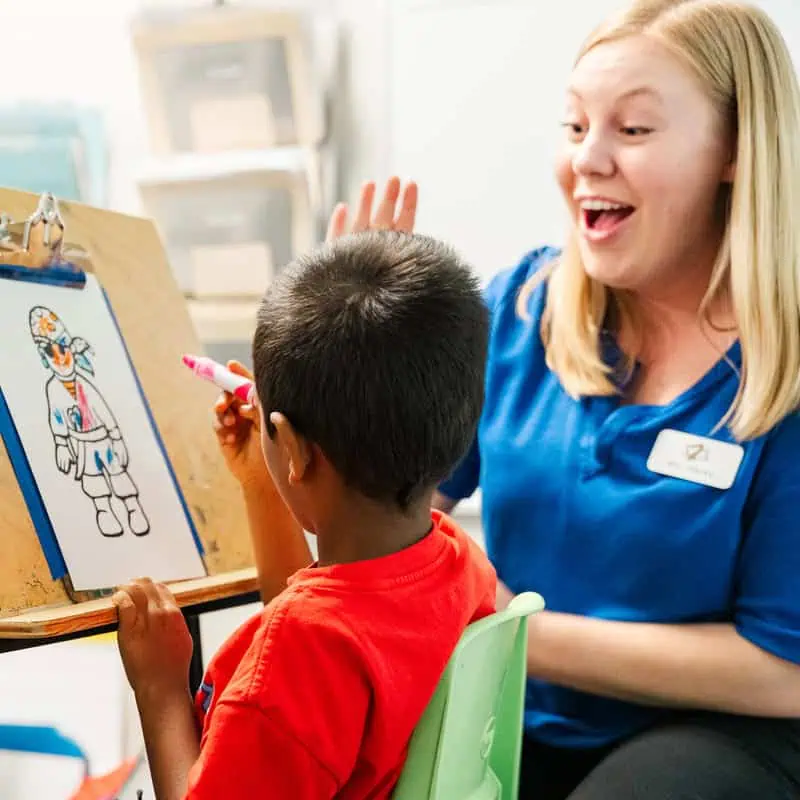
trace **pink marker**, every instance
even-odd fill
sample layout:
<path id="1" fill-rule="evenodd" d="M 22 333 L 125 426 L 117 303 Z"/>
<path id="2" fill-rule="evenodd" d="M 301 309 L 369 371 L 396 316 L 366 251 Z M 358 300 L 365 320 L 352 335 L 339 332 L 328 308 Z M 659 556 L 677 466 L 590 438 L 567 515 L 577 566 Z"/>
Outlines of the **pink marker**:
<path id="1" fill-rule="evenodd" d="M 249 403 L 253 389 L 253 383 L 248 379 L 231 371 L 217 362 L 207 357 L 201 356 L 183 355 L 182 362 L 193 371 L 195 375 L 214 384 L 221 389 L 232 394 L 244 403 Z"/>

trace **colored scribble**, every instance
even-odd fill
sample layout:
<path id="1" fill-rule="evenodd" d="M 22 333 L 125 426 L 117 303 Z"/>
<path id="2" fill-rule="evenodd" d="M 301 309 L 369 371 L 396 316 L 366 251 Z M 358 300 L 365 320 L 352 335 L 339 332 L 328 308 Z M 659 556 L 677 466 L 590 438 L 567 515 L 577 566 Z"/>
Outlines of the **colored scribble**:
<path id="1" fill-rule="evenodd" d="M 88 342 L 80 337 L 72 337 L 60 317 L 50 309 L 37 305 L 29 313 L 30 331 L 43 365 L 51 374 L 45 385 L 50 429 L 54 440 L 56 467 L 66 475 L 71 475 L 94 505 L 98 529 L 103 536 L 114 537 L 124 534 L 124 528 L 111 504 L 112 496 L 118 497 L 126 510 L 128 528 L 139 537 L 150 532 L 149 521 L 140 503 L 138 489 L 128 471 L 129 453 L 118 424 L 102 395 L 90 378 L 94 376 L 93 351 Z"/>

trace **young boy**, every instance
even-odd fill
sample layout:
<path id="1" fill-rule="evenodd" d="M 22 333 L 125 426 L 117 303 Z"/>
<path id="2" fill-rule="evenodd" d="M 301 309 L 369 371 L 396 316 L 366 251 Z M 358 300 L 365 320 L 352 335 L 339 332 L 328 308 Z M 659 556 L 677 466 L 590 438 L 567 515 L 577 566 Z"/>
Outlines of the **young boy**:
<path id="1" fill-rule="evenodd" d="M 305 558 L 284 589 L 224 644 L 210 666 L 193 708 L 186 684 L 192 641 L 168 590 L 143 579 L 118 592 L 120 650 L 138 705 L 158 800 L 238 798 L 280 800 L 359 800 L 389 798 L 403 767 L 408 742 L 466 625 L 494 610 L 496 579 L 489 562 L 454 523 L 430 508 L 433 490 L 461 459 L 473 438 L 482 402 L 488 327 L 487 313 L 474 278 L 450 248 L 420 235 L 370 233 L 345 237 L 291 264 L 269 288 L 260 308 L 253 346 L 257 407 L 248 420 L 248 409 L 227 405 L 220 437 L 229 464 L 245 488 L 257 561 L 263 579 L 265 542 L 273 520 L 277 537 L 286 536 L 287 563 L 302 551 L 300 526 L 317 537 L 318 560 L 311 566 Z M 278 495 L 297 522 L 289 522 L 274 500 Z"/>

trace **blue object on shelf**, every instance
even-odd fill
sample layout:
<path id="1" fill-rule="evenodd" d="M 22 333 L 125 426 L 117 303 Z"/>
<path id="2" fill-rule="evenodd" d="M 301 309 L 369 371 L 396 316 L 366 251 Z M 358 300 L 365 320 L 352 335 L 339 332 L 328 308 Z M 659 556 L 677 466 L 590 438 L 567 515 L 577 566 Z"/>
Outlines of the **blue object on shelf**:
<path id="1" fill-rule="evenodd" d="M 104 121 L 99 110 L 64 104 L 43 105 L 31 104 L 20 104 L 11 106 L 0 106 L 0 185 L 36 193 L 49 192 L 62 199 L 78 201 L 101 207 L 107 205 L 108 161 L 108 148 Z"/>

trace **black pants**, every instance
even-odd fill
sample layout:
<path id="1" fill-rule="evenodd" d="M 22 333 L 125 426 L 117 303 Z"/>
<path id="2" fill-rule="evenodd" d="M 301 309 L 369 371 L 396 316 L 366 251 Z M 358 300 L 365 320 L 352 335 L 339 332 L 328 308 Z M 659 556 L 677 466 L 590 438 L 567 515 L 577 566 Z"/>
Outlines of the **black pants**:
<path id="1" fill-rule="evenodd" d="M 612 747 L 596 750 L 572 750 L 552 748 L 524 739 L 519 799 L 527 800 L 800 800 L 800 723 L 796 721 L 759 719 L 721 715 L 698 714 L 684 716 L 639 734 Z"/>

